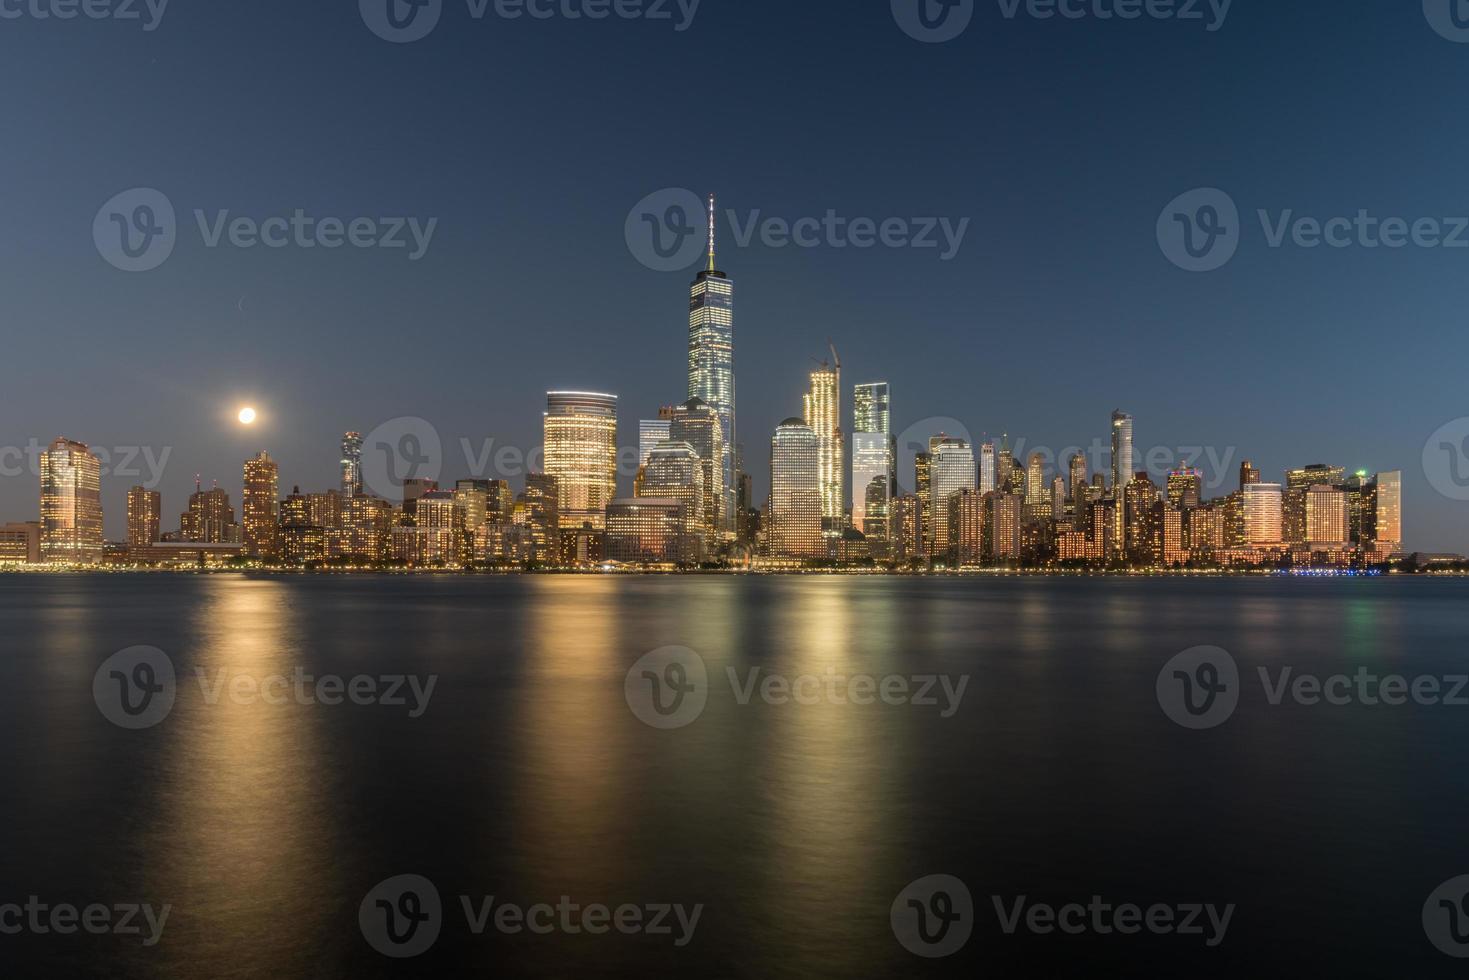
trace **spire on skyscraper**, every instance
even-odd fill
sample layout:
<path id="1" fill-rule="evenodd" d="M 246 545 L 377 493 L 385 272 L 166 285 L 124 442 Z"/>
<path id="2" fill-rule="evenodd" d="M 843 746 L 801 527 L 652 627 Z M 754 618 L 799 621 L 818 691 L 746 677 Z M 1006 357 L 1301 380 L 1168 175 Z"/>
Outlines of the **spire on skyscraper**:
<path id="1" fill-rule="evenodd" d="M 709 196 L 708 213 L 708 272 L 716 271 L 715 260 L 716 248 L 715 194 L 711 192 Z"/>

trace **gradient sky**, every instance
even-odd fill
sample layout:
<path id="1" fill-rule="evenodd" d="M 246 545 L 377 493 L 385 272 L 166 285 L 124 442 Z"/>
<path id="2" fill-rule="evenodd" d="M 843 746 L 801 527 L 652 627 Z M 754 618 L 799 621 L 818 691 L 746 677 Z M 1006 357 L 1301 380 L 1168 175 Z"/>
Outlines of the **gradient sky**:
<path id="1" fill-rule="evenodd" d="M 897 28 L 887 0 L 793 4 L 785 0 L 703 0 L 689 31 L 664 22 L 470 19 L 462 0 L 449 0 L 438 28 L 421 42 L 394 46 L 368 32 L 354 2 L 232 4 L 172 0 L 157 31 L 114 21 L 0 20 L 0 76 L 9 94 L 1 162 L 0 288 L 5 360 L 0 446 L 65 435 L 99 446 L 170 448 L 163 484 L 165 527 L 174 527 L 196 472 L 238 494 L 242 459 L 263 447 L 282 462 L 282 490 L 334 486 L 339 433 L 411 414 L 433 421 L 446 447 L 445 479 L 468 474 L 458 440 L 535 447 L 548 387 L 605 389 L 621 395 L 621 443 L 636 444 L 636 420 L 684 396 L 688 272 L 651 272 L 624 245 L 624 219 L 642 197 L 666 186 L 719 191 L 722 207 L 774 216 L 971 218 L 962 251 L 946 263 L 932 250 L 733 247 L 726 222 L 720 264 L 737 282 L 736 358 L 740 435 L 762 499 L 771 429 L 799 409 L 806 373 L 831 336 L 841 350 L 847 419 L 853 382 L 889 380 L 897 432 L 937 416 L 1057 449 L 1106 438 L 1113 407 L 1134 414 L 1138 447 L 1207 445 L 1234 467 L 1248 455 L 1275 481 L 1286 467 L 1316 462 L 1404 472 L 1407 546 L 1469 552 L 1468 506 L 1433 491 L 1420 459 L 1431 432 L 1465 414 L 1469 249 L 1269 249 L 1254 211 L 1442 218 L 1469 214 L 1461 94 L 1469 80 L 1469 48 L 1436 35 L 1417 3 L 1236 0 L 1221 31 L 1178 21 L 1006 20 L 996 0 L 980 0 L 967 33 L 945 44 L 918 44 Z M 192 209 L 250 215 L 438 217 L 429 255 L 410 263 L 402 251 L 203 248 Z M 1219 272 L 1190 275 L 1165 260 L 1153 231 L 1165 203 L 1201 185 L 1227 189 L 1246 218 L 1239 255 Z M 181 214 L 180 244 L 161 269 L 130 275 L 103 262 L 91 238 L 93 216 L 114 193 L 142 185 L 164 191 Z M 0 520 L 36 519 L 37 479 L 0 476 Z M 108 536 L 121 538 L 126 477 L 103 481 Z M 249 433 L 230 422 L 243 401 L 264 415 Z"/>

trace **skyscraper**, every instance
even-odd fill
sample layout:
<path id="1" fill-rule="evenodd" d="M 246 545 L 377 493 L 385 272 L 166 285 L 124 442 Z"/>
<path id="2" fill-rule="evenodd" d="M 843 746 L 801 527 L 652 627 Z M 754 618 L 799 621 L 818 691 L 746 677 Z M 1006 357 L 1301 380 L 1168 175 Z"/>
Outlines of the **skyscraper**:
<path id="1" fill-rule="evenodd" d="M 933 549 L 932 514 L 932 453 L 919 451 L 915 455 L 915 494 L 917 505 L 919 546 L 922 553 L 931 554 Z"/>
<path id="2" fill-rule="evenodd" d="M 715 197 L 710 194 L 708 215 L 708 267 L 697 274 L 690 290 L 688 352 L 688 397 L 700 399 L 716 413 L 722 427 L 719 492 L 722 521 L 718 531 L 728 537 L 734 533 L 733 504 L 735 489 L 734 447 L 736 443 L 735 408 L 735 383 L 733 363 L 733 282 L 724 272 L 717 270 L 715 258 Z"/>
<path id="3" fill-rule="evenodd" d="M 810 374 L 810 390 L 804 397 L 805 424 L 816 436 L 818 448 L 818 468 L 822 510 L 822 532 L 829 537 L 839 537 L 843 530 L 845 515 L 845 497 L 843 487 L 845 457 L 841 424 L 840 395 L 840 361 L 832 347 L 833 362 L 825 362 Z"/>
<path id="4" fill-rule="evenodd" d="M 706 477 L 719 478 L 717 464 L 712 467 L 706 463 L 692 445 L 685 441 L 667 440 L 652 450 L 639 482 L 637 497 L 658 498 L 679 501 L 683 506 L 681 518 L 684 533 L 697 534 L 700 544 L 699 553 L 703 554 L 713 528 L 710 509 L 715 498 L 705 483 Z"/>
<path id="5" fill-rule="evenodd" d="M 706 543 L 710 555 L 717 549 L 719 540 L 725 536 L 722 530 L 727 525 L 722 508 L 731 503 L 722 493 L 722 461 L 725 456 L 723 444 L 723 426 L 716 412 L 700 398 L 695 397 L 673 411 L 670 417 L 669 440 L 686 444 L 697 455 L 702 473 L 700 482 L 704 498 L 703 504 L 699 509 L 700 523 L 707 528 L 708 537 Z M 649 491 L 648 496 L 657 496 Z"/>
<path id="6" fill-rule="evenodd" d="M 1114 548 L 1119 551 L 1126 549 L 1129 537 L 1127 523 L 1129 518 L 1125 498 L 1127 485 L 1133 477 L 1133 449 L 1134 419 L 1120 410 L 1115 410 L 1111 419 L 1112 489 L 1118 505 L 1115 510 L 1116 527 L 1113 542 Z"/>
<path id="7" fill-rule="evenodd" d="M 1314 548 L 1328 548 L 1334 550 L 1345 550 L 1349 545 L 1348 494 L 1334 485 L 1316 484 L 1303 491 L 1304 530 L 1302 540 Z"/>
<path id="8" fill-rule="evenodd" d="M 598 529 L 604 526 L 605 508 L 616 496 L 616 477 L 617 395 L 571 391 L 552 391 L 547 393 L 548 407 L 544 417 L 544 453 L 546 474 L 556 478 L 559 523 L 562 528 L 578 528 L 586 524 Z"/>
<path id="9" fill-rule="evenodd" d="M 1402 475 L 1400 471 L 1389 471 L 1376 474 L 1369 485 L 1368 509 L 1369 514 L 1366 522 L 1370 535 L 1365 549 L 1382 556 L 1390 555 L 1400 550 L 1402 543 L 1401 499 L 1402 495 Z"/>
<path id="10" fill-rule="evenodd" d="M 243 471 L 242 518 L 244 554 L 254 557 L 267 558 L 274 557 L 277 551 L 278 503 L 279 474 L 277 465 L 263 449 L 258 455 L 245 461 Z"/>
<path id="11" fill-rule="evenodd" d="M 1048 485 L 1045 478 L 1045 456 L 1040 453 L 1033 453 L 1028 460 L 1026 475 L 1025 516 L 1028 521 L 1037 521 L 1051 517 L 1051 503 Z"/>
<path id="12" fill-rule="evenodd" d="M 128 541 L 129 547 L 136 547 L 150 545 L 160 540 L 161 526 L 161 494 L 157 491 L 147 489 L 141 486 L 135 486 L 129 489 L 127 500 L 127 521 Z"/>
<path id="13" fill-rule="evenodd" d="M 1306 467 L 1287 471 L 1283 499 L 1283 540 L 1288 543 L 1300 543 L 1310 540 L 1307 528 L 1307 494 L 1312 487 L 1320 485 L 1332 487 L 1343 485 L 1345 478 L 1345 468 L 1314 464 Z"/>
<path id="14" fill-rule="evenodd" d="M 1247 484 L 1242 488 L 1245 543 L 1250 546 L 1279 545 L 1283 539 L 1282 516 L 1282 489 L 1280 484 L 1270 484 L 1255 482 Z"/>
<path id="15" fill-rule="evenodd" d="M 59 437 L 40 456 L 41 486 L 41 550 L 43 561 L 54 563 L 95 564 L 101 561 L 103 537 L 100 491 L 100 461 L 86 445 Z"/>
<path id="16" fill-rule="evenodd" d="M 1167 480 L 1167 494 L 1169 506 L 1179 510 L 1198 508 L 1202 502 L 1203 473 L 1199 469 L 1186 467 L 1170 471 Z"/>
<path id="17" fill-rule="evenodd" d="M 658 419 L 639 419 L 639 467 L 645 466 L 652 450 L 660 443 L 670 438 L 669 432 L 672 415 L 676 408 L 675 406 L 665 406 L 660 409 Z"/>
<path id="18" fill-rule="evenodd" d="M 955 543 L 950 538 L 948 523 L 950 514 L 949 497 L 960 490 L 976 488 L 976 465 L 972 448 L 965 439 L 946 436 L 935 445 L 932 464 L 931 481 L 933 544 L 932 554 L 936 557 L 944 557 Z"/>
<path id="19" fill-rule="evenodd" d="M 362 455 L 363 437 L 359 433 L 350 431 L 343 434 L 341 446 L 341 491 L 346 497 L 361 492 L 362 482 Z"/>
<path id="20" fill-rule="evenodd" d="M 978 489 L 983 493 L 989 493 L 997 489 L 997 469 L 996 446 L 992 440 L 987 440 L 980 446 L 979 467 L 979 484 Z"/>
<path id="21" fill-rule="evenodd" d="M 767 515 L 769 551 L 773 556 L 820 558 L 827 554 L 826 540 L 823 534 L 823 502 L 821 480 L 819 438 L 801 418 L 788 418 L 776 429 L 772 439 L 771 462 L 771 495 Z"/>
<path id="22" fill-rule="evenodd" d="M 189 496 L 188 509 L 180 515 L 180 539 L 185 542 L 217 544 L 222 543 L 238 543 L 240 539 L 240 528 L 235 522 L 235 514 L 227 491 L 214 485 L 208 492 L 202 489 L 200 482 L 196 477 L 196 491 Z"/>
<path id="23" fill-rule="evenodd" d="M 852 468 L 853 527 L 869 537 L 887 538 L 890 515 L 890 502 L 896 491 L 896 443 L 891 431 L 889 384 L 885 382 L 858 384 L 854 389 L 854 422 Z M 875 493 L 873 487 L 880 484 L 881 492 Z"/>

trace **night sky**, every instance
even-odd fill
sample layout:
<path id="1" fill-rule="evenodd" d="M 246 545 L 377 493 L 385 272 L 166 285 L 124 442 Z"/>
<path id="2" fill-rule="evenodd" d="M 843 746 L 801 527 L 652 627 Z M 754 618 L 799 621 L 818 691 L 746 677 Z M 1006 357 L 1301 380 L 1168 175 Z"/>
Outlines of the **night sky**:
<path id="1" fill-rule="evenodd" d="M 98 446 L 168 448 L 163 526 L 175 527 L 196 472 L 239 495 L 242 459 L 264 447 L 282 463 L 282 493 L 336 485 L 339 434 L 407 415 L 430 419 L 445 445 L 444 479 L 470 475 L 459 444 L 535 447 L 547 388 L 607 390 L 621 395 L 621 443 L 636 445 L 638 419 L 684 397 L 689 269 L 656 273 L 638 262 L 623 239 L 630 208 L 663 187 L 713 192 L 740 216 L 970 219 L 961 250 L 948 262 L 940 249 L 739 246 L 722 215 L 720 266 L 735 279 L 739 437 L 763 501 L 771 429 L 799 409 L 807 372 L 832 338 L 842 355 L 845 413 L 854 382 L 891 381 L 895 431 L 929 432 L 932 417 L 1058 450 L 1106 438 L 1113 408 L 1134 414 L 1138 448 L 1208 446 L 1230 468 L 1210 496 L 1227 493 L 1245 456 L 1278 482 L 1285 468 L 1319 462 L 1404 473 L 1406 546 L 1469 552 L 1465 507 L 1429 486 L 1422 451 L 1434 430 L 1469 413 L 1464 394 L 1469 248 L 1270 248 L 1256 213 L 1449 219 L 1469 214 L 1462 94 L 1469 82 L 1469 48 L 1435 34 L 1417 1 L 1236 0 L 1219 31 L 1204 21 L 1006 18 L 997 0 L 977 3 L 969 29 L 948 43 L 921 44 L 899 29 L 888 1 L 703 0 L 687 31 L 672 20 L 472 19 L 463 0 L 447 0 L 434 32 L 414 43 L 392 44 L 372 34 L 353 1 L 231 3 L 173 0 L 154 31 L 135 21 L 0 19 L 0 78 L 8 95 L 0 157 L 0 321 L 4 326 L 2 446 L 67 436 Z M 439 219 L 428 253 L 410 262 L 406 249 L 205 247 L 193 210 L 236 215 Z M 1161 252 L 1154 228 L 1169 200 L 1200 186 L 1226 190 L 1243 216 L 1238 254 L 1217 272 L 1186 273 Z M 103 202 L 136 186 L 160 189 L 178 211 L 178 244 L 160 268 L 129 274 L 103 261 L 91 230 Z M 38 480 L 27 473 L 0 477 L 0 520 L 36 520 Z M 108 537 L 122 538 L 125 490 L 142 477 L 104 479 Z M 245 402 L 263 415 L 248 432 L 232 421 Z"/>

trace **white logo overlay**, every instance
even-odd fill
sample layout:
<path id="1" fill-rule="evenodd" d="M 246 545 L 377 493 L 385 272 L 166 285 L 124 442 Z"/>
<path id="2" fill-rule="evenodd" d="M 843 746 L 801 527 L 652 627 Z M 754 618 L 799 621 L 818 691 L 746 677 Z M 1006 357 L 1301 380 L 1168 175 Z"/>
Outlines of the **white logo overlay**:
<path id="1" fill-rule="evenodd" d="M 976 922 L 972 897 L 965 883 L 955 876 L 938 874 L 923 877 L 909 884 L 895 899 L 890 910 L 890 923 L 894 934 L 900 944 L 911 953 L 924 958 L 943 958 L 958 952 L 968 942 Z"/>
<path id="2" fill-rule="evenodd" d="M 686 647 L 666 646 L 644 655 L 626 672 L 624 693 L 628 706 L 637 718 L 653 728 L 668 730 L 682 728 L 697 720 L 704 710 L 709 696 L 708 672 L 704 661 L 696 652 Z"/>
<path id="3" fill-rule="evenodd" d="M 388 500 L 401 499 L 404 483 L 411 480 L 437 481 L 443 468 L 443 451 L 439 434 L 432 424 L 420 417 L 397 417 L 381 424 L 368 433 L 362 444 L 362 475 L 364 485 L 374 494 Z"/>
<path id="4" fill-rule="evenodd" d="M 368 944 L 379 953 L 392 958 L 409 958 L 418 956 L 430 949 L 439 938 L 444 919 L 441 897 L 433 883 L 420 875 L 406 874 L 386 879 L 369 891 L 359 907 L 359 926 Z"/>
<path id="5" fill-rule="evenodd" d="M 173 662 L 161 649 L 149 646 L 133 646 L 113 654 L 98 668 L 93 681 L 93 697 L 100 711 L 107 720 L 124 729 L 137 730 L 153 727 L 162 722 L 172 711 L 177 693 L 176 674 Z"/>
<path id="6" fill-rule="evenodd" d="M 671 272 L 689 268 L 704 252 L 707 229 L 705 203 L 693 191 L 682 188 L 666 188 L 648 195 L 636 204 L 627 216 L 624 230 L 625 240 L 631 254 L 645 267 L 658 272 Z"/>
<path id="7" fill-rule="evenodd" d="M 359 0 L 359 9 L 364 23 L 370 31 L 382 39 L 392 43 L 410 43 L 423 39 L 435 29 L 442 14 L 443 0 Z"/>
<path id="8" fill-rule="evenodd" d="M 1165 257 L 1176 266 L 1189 272 L 1209 272 L 1223 267 L 1234 257 L 1241 240 L 1240 212 L 1230 195 L 1216 188 L 1199 188 L 1178 196 L 1163 209 L 1157 220 L 1156 235 L 1159 246 Z"/>
<path id="9" fill-rule="evenodd" d="M 1195 730 L 1211 729 L 1223 724 L 1234 714 L 1240 698 L 1241 682 L 1238 667 L 1233 657 L 1224 649 L 1211 646 L 1198 646 L 1177 654 L 1164 665 L 1156 680 L 1156 694 L 1158 702 L 1167 717 L 1180 726 Z"/>
<path id="10" fill-rule="evenodd" d="M 1469 502 L 1469 417 L 1452 420 L 1438 429 L 1427 441 L 1423 450 L 1422 460 L 1424 473 L 1433 489 L 1448 499 Z"/>
<path id="11" fill-rule="evenodd" d="M 892 13 L 897 24 L 908 36 L 921 43 L 943 43 L 959 37 L 969 26 L 975 11 L 975 0 L 891 0 Z"/>
<path id="12" fill-rule="evenodd" d="M 1446 39 L 1456 43 L 1469 43 L 1469 4 L 1462 0 L 1423 0 L 1424 15 L 1433 30 Z"/>
<path id="13" fill-rule="evenodd" d="M 1422 924 L 1428 939 L 1441 953 L 1456 958 L 1469 958 L 1469 875 L 1460 875 L 1443 883 L 1430 894 L 1422 909 Z"/>
<path id="14" fill-rule="evenodd" d="M 177 223 L 175 211 L 168 197 L 156 189 L 139 187 L 121 192 L 106 202 L 96 214 L 93 225 L 93 240 L 100 255 L 112 266 L 126 272 L 147 272 L 163 264 L 173 252 L 177 239 Z"/>

